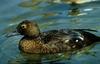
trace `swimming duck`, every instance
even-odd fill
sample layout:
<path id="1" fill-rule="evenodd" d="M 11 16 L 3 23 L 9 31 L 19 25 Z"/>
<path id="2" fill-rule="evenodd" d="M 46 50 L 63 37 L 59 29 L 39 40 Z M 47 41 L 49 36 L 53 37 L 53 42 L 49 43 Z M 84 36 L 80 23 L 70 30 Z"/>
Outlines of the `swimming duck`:
<path id="1" fill-rule="evenodd" d="M 38 24 L 36 22 L 32 22 L 28 20 L 25 20 L 21 22 L 17 27 L 17 32 L 21 34 L 22 36 L 23 34 L 23 38 L 19 41 L 19 49 L 24 52 L 27 53 L 59 53 L 64 52 L 77 50 L 83 48 L 92 44 L 95 42 L 96 42 L 100 41 L 100 37 L 98 37 L 88 31 L 94 31 L 96 30 L 86 29 L 63 29 L 55 30 L 51 30 L 44 32 L 40 32 L 40 30 Z"/>

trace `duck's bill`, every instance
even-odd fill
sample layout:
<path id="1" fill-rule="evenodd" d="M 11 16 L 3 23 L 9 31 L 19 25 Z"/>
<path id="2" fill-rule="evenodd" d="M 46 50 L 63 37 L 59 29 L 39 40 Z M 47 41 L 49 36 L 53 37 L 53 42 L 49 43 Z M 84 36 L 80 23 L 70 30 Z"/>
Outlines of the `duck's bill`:
<path id="1" fill-rule="evenodd" d="M 21 35 L 16 31 L 17 30 L 13 31 L 12 32 L 5 35 L 5 37 L 8 37 L 6 38 L 11 37 Z"/>

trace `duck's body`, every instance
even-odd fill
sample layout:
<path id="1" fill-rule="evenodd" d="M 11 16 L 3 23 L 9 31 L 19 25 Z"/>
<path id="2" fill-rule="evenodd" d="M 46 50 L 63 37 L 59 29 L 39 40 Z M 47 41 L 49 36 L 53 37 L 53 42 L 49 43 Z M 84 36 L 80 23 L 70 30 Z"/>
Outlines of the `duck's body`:
<path id="1" fill-rule="evenodd" d="M 27 29 L 23 29 L 23 31 L 20 26 L 24 24 L 24 25 L 28 24 L 29 24 L 32 26 L 30 27 L 35 27 L 38 25 L 34 26 L 33 25 L 33 24 L 31 25 L 32 22 L 26 21 L 25 21 L 20 24 L 19 25 L 17 28 L 19 33 L 22 35 L 24 35 L 24 37 L 20 40 L 19 45 L 19 49 L 24 52 L 29 53 L 55 53 L 64 52 L 77 50 L 92 44 L 95 42 L 100 41 L 99 37 L 96 36 L 86 31 L 92 31 L 90 30 L 74 29 L 67 29 L 53 30 L 45 32 L 41 32 L 41 33 L 34 30 L 38 30 L 38 28 L 36 29 L 37 28 L 33 28 L 35 29 L 31 28 L 32 30 L 30 31 L 25 32 L 27 33 L 22 33 L 26 31 L 24 30 L 28 30 Z M 30 29 L 29 25 L 27 26 L 29 30 L 29 27 Z M 31 31 L 33 30 L 33 34 Z M 30 34 L 32 33 L 32 35 Z"/>

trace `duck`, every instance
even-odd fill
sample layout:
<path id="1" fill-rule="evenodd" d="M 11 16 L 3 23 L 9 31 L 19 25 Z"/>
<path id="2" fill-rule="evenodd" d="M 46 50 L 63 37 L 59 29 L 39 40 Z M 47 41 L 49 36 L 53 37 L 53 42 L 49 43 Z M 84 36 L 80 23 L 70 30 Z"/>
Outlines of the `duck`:
<path id="1" fill-rule="evenodd" d="M 21 24 L 20 22 L 16 28 L 18 33 L 23 36 L 19 42 L 19 50 L 22 52 L 33 54 L 38 54 L 38 53 L 40 54 L 51 53 L 55 54 L 53 53 L 60 53 L 65 52 L 78 50 L 88 46 L 94 43 L 94 42 L 98 42 L 100 41 L 100 37 L 95 35 L 89 32 L 93 31 L 91 32 L 96 32 L 96 30 L 88 29 L 61 29 L 53 30 L 43 31 L 45 32 L 40 31 L 39 27 L 37 23 L 30 20 L 25 20 L 21 22 Z"/>

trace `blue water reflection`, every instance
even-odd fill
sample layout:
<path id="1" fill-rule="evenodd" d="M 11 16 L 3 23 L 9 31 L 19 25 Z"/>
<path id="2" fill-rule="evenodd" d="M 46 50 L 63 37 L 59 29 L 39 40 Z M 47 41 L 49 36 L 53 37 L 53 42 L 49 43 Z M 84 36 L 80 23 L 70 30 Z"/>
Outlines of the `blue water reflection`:
<path id="1" fill-rule="evenodd" d="M 76 54 L 72 55 L 71 59 L 70 57 L 69 59 L 70 55 L 66 53 L 65 53 L 46 55 L 37 54 L 29 55 L 25 54 L 20 52 L 18 48 L 18 43 L 20 39 L 23 36 L 16 36 L 10 37 L 8 38 L 4 36 L 7 34 L 8 34 L 16 29 L 17 24 L 21 22 L 23 20 L 28 19 L 33 21 L 37 21 L 41 30 L 41 31 L 45 31 L 54 29 L 69 28 L 89 28 L 98 30 L 98 32 L 93 34 L 97 34 L 95 35 L 100 36 L 100 16 L 100 1 L 89 2 L 87 3 L 81 4 L 76 6 L 72 6 L 68 4 L 62 3 L 56 4 L 58 3 L 48 3 L 47 1 L 43 0 L 44 1 L 34 6 L 31 0 L 0 0 L 0 35 L 0 64 L 31 64 L 36 64 L 36 62 L 41 62 L 41 64 L 76 64 L 99 64 L 100 62 L 100 44 L 96 44 L 91 50 L 85 50 L 89 52 L 88 53 L 80 52 Z M 75 8 L 75 12 L 73 14 L 72 9 Z M 23 4 L 24 1 L 27 1 L 25 5 L 25 3 Z M 71 14 L 68 13 L 71 12 Z M 35 0 L 38 1 L 40 0 Z"/>

